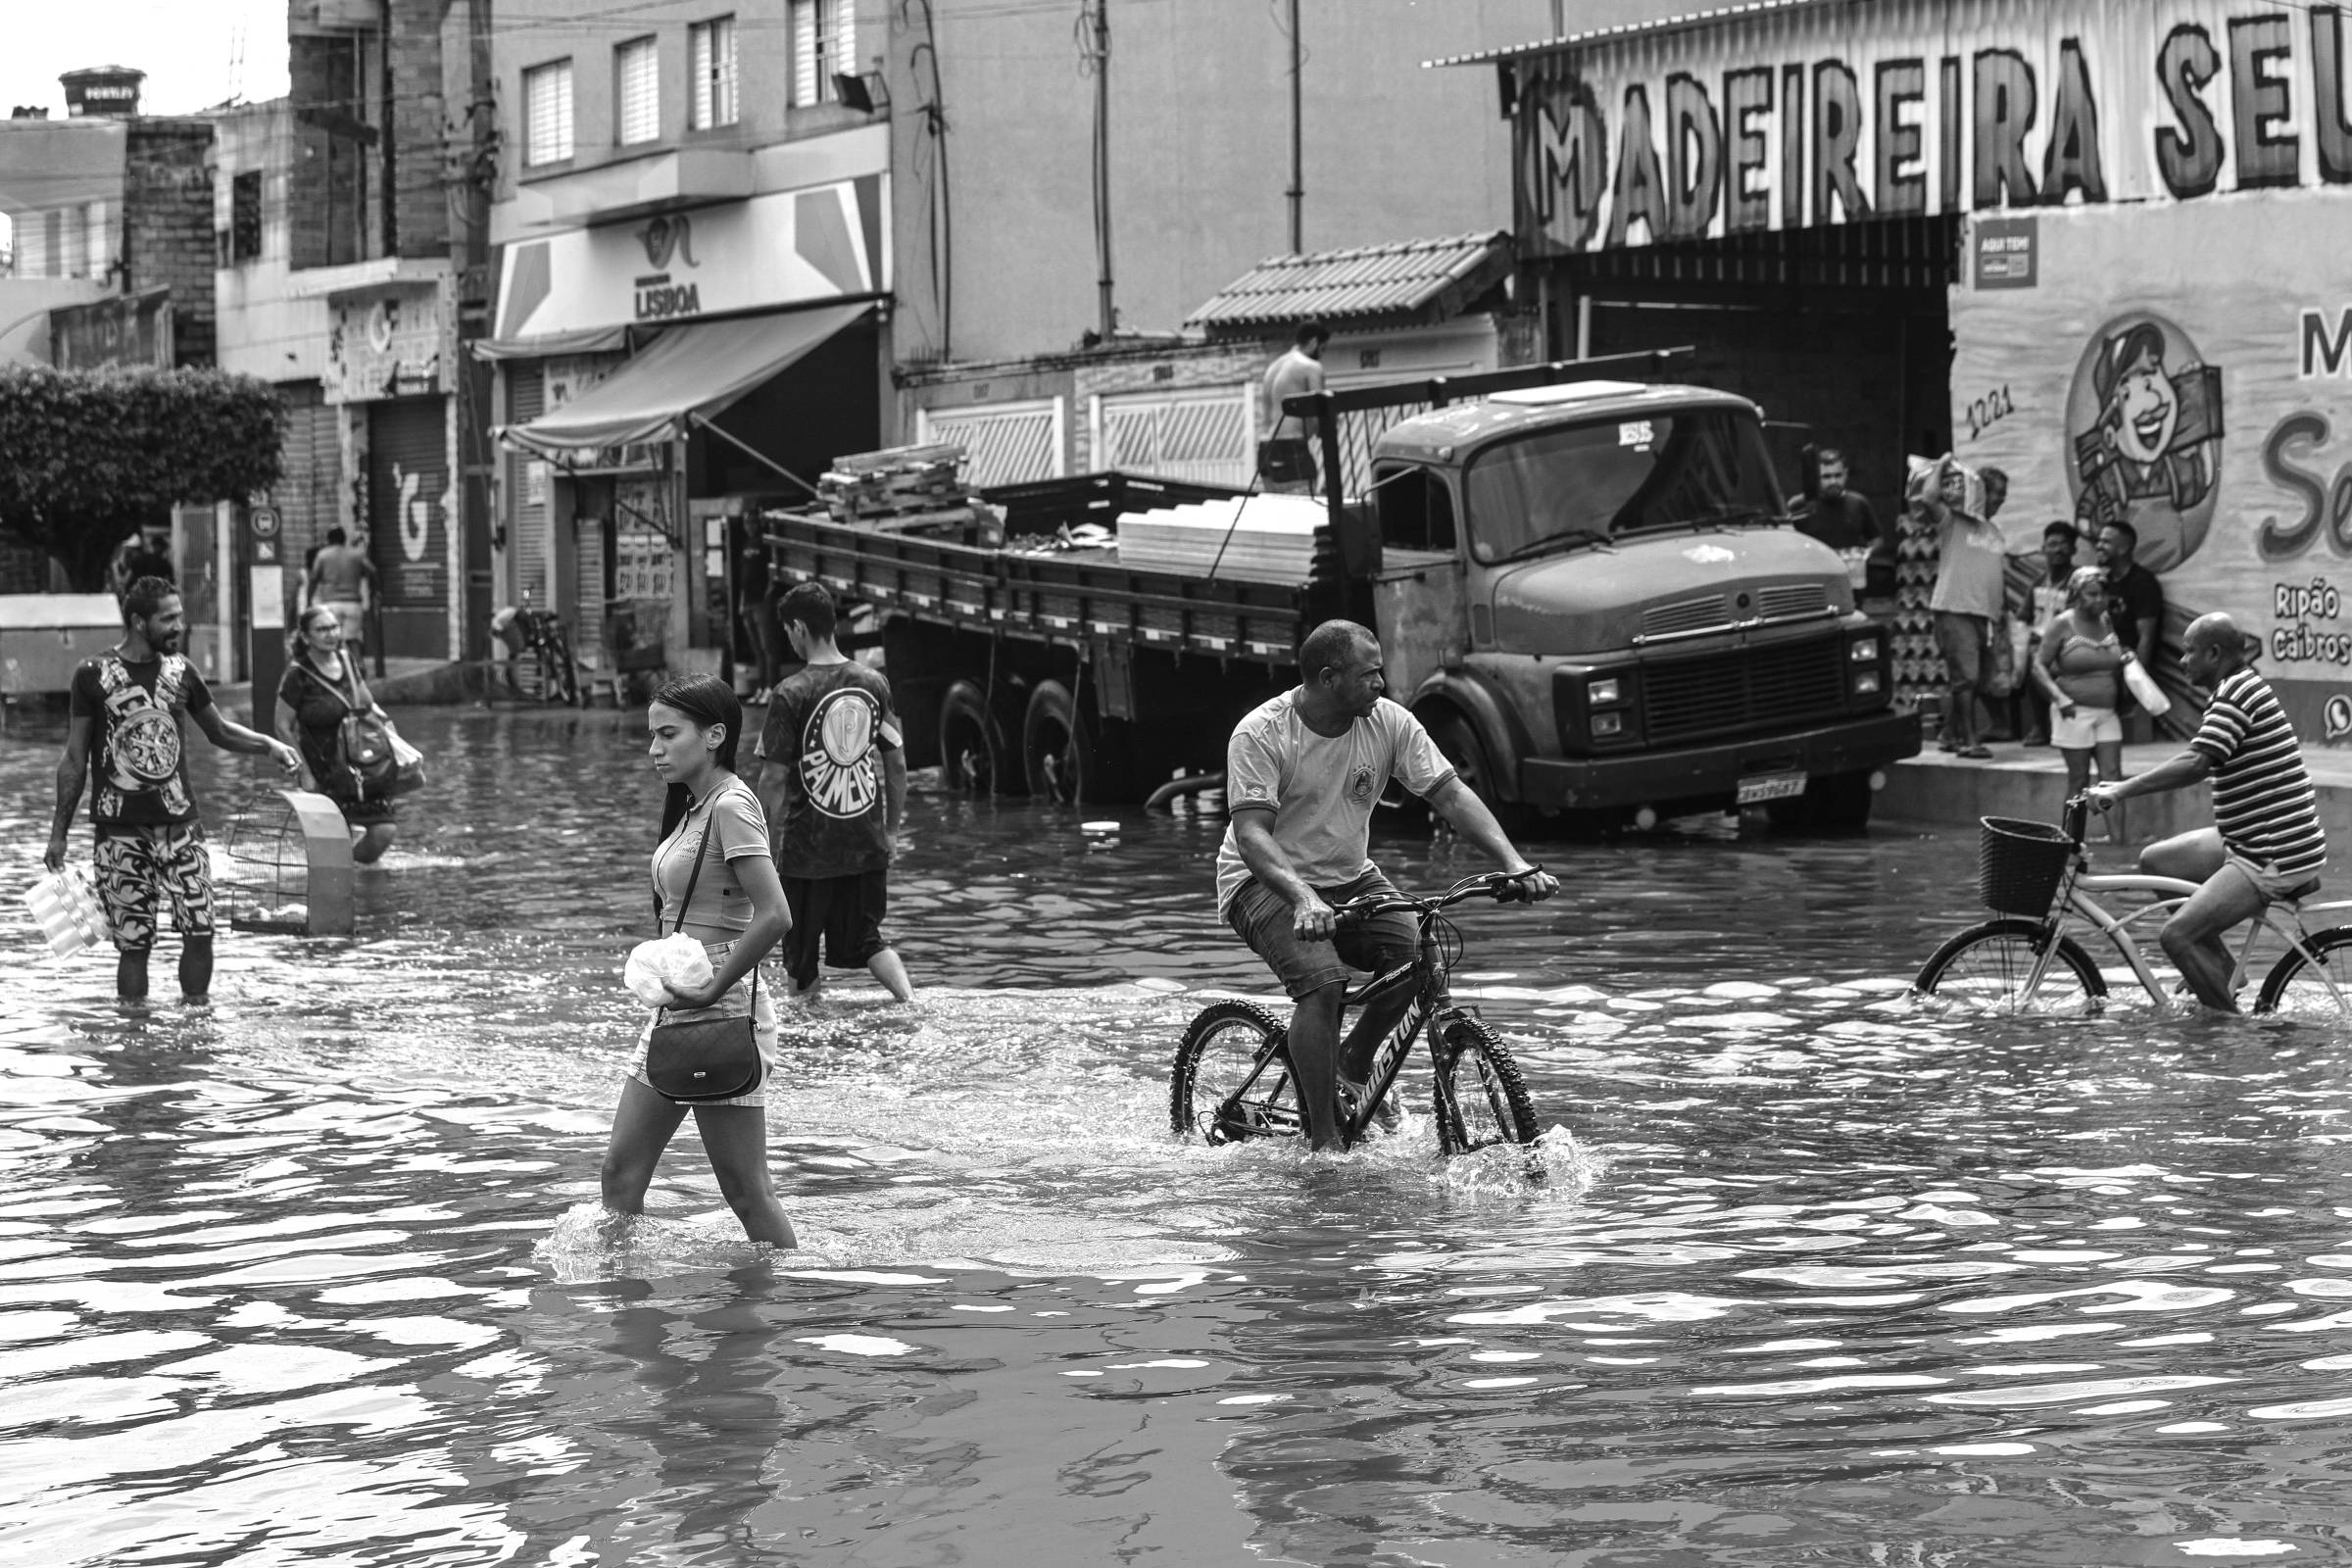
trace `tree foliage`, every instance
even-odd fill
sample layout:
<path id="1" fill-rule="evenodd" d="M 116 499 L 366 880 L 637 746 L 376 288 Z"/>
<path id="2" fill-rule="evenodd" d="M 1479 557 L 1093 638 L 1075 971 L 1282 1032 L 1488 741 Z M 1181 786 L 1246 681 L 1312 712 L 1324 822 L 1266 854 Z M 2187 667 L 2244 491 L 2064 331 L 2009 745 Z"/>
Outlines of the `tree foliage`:
<path id="1" fill-rule="evenodd" d="M 67 372 L 40 366 L 0 366 L 0 533 L 44 550 L 60 563 L 76 590 L 94 591 L 104 587 L 105 566 L 115 547 L 147 521 L 167 521 L 172 505 L 246 499 L 278 480 L 286 415 L 273 389 L 257 378 L 206 369 L 113 368 Z"/>

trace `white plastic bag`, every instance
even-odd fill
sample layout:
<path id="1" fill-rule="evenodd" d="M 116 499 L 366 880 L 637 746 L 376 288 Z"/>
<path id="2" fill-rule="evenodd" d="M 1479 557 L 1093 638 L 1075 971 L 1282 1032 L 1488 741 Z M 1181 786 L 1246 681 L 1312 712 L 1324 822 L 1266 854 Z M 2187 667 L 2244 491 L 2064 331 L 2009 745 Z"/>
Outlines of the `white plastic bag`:
<path id="1" fill-rule="evenodd" d="M 702 942 L 681 933 L 675 933 L 638 945 L 630 954 L 624 968 L 624 983 L 637 998 L 649 1005 L 663 1006 L 674 1004 L 668 986 L 690 991 L 709 984 L 714 973 Z"/>
<path id="2" fill-rule="evenodd" d="M 2124 682 L 2134 702 L 2151 715 L 2162 716 L 2170 710 L 2170 699 L 2155 678 L 2134 656 L 2126 654 L 2123 664 Z"/>

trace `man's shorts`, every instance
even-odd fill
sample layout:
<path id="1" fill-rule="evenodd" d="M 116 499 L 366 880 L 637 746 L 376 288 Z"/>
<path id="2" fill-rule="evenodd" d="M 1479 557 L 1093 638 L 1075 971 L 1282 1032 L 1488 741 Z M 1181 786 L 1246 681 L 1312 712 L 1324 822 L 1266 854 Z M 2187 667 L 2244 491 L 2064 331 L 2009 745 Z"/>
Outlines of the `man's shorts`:
<path id="1" fill-rule="evenodd" d="M 1263 440 L 1257 450 L 1257 472 L 1267 488 L 1295 486 L 1303 491 L 1312 492 L 1317 480 L 1317 467 L 1311 443 L 1302 436 Z"/>
<path id="2" fill-rule="evenodd" d="M 321 600 L 318 607 L 335 613 L 344 641 L 357 644 L 365 641 L 364 606 L 359 601 L 339 600 Z"/>
<path id="3" fill-rule="evenodd" d="M 797 989 L 806 989 L 817 978 L 820 937 L 825 965 L 836 968 L 859 968 L 888 947 L 879 930 L 887 909 L 887 872 L 886 868 L 829 878 L 781 878 L 793 925 L 782 941 L 784 964 Z"/>
<path id="4" fill-rule="evenodd" d="M 1270 967 L 1295 1001 L 1335 982 L 1347 982 L 1354 971 L 1379 973 L 1413 960 L 1418 951 L 1418 922 L 1410 911 L 1395 910 L 1346 924 L 1326 940 L 1303 940 L 1296 933 L 1296 913 L 1289 902 L 1252 877 L 1236 892 L 1227 909 L 1227 923 Z M 1393 884 L 1376 868 L 1344 885 L 1314 889 L 1325 903 L 1334 906 L 1366 895 L 1396 893 Z"/>
<path id="5" fill-rule="evenodd" d="M 1991 623 L 1986 616 L 1937 610 L 1933 615 L 1936 643 L 1946 666 L 1946 685 L 1956 689 L 1979 689 L 1989 672 L 1988 642 Z"/>
<path id="6" fill-rule="evenodd" d="M 2268 904 L 2306 896 L 2317 889 L 2321 880 L 2317 872 L 2279 873 L 2268 862 L 2257 861 L 2225 845 L 2225 867 L 2239 870 Z"/>
<path id="7" fill-rule="evenodd" d="M 94 855 L 97 886 L 119 951 L 146 951 L 154 945 L 158 893 L 169 899 L 174 929 L 184 937 L 210 937 L 214 932 L 210 858 L 200 822 L 167 826 L 104 825 L 97 830 Z"/>

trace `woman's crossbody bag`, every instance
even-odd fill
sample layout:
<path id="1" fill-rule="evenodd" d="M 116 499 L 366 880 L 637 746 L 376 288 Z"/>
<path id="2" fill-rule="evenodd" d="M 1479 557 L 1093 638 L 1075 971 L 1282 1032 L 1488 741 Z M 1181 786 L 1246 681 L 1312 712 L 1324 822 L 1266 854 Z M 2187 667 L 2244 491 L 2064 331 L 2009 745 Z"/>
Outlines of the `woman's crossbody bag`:
<path id="1" fill-rule="evenodd" d="M 657 1021 L 650 1034 L 644 1071 L 650 1087 L 671 1102 L 690 1104 L 735 1099 L 755 1091 L 763 1074 L 756 1034 L 758 965 L 752 971 L 751 1009 L 743 1016 L 678 1021 Z M 707 818 L 699 842 L 693 868 L 672 931 L 681 931 L 709 846 L 711 822 Z"/>

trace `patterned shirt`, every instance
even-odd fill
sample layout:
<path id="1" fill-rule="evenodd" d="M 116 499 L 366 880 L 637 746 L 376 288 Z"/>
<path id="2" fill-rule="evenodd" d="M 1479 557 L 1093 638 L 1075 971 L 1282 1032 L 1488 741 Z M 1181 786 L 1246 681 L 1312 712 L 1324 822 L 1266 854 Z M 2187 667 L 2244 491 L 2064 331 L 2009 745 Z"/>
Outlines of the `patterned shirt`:
<path id="1" fill-rule="evenodd" d="M 212 706 L 215 700 L 202 677 L 184 657 L 173 653 L 134 664 L 113 650 L 81 662 L 71 683 L 70 716 L 89 719 L 93 726 L 92 765 L 96 785 L 91 802 L 91 819 L 97 827 L 183 825 L 199 819 L 185 765 L 182 717 Z"/>
<path id="2" fill-rule="evenodd" d="M 893 855 L 887 820 L 887 777 L 883 754 L 902 749 L 901 731 L 888 679 L 868 666 L 846 661 L 806 666 L 774 688 L 755 754 L 770 766 L 782 767 L 785 779 L 780 819 L 773 825 L 778 871 L 784 878 L 811 880 L 850 876 L 888 868 Z"/>
<path id="3" fill-rule="evenodd" d="M 2243 667 L 2220 681 L 2190 746 L 2213 764 L 2214 821 L 2228 849 L 2283 876 L 2314 876 L 2326 861 L 2326 842 L 2316 809 L 2315 793 L 2302 761 L 2297 739 L 2270 686 L 2251 670 Z"/>

